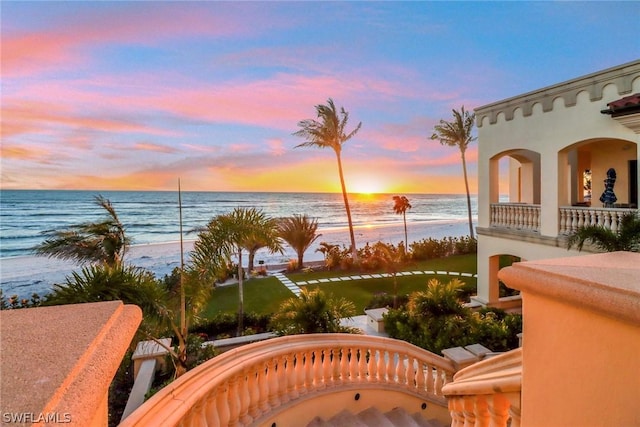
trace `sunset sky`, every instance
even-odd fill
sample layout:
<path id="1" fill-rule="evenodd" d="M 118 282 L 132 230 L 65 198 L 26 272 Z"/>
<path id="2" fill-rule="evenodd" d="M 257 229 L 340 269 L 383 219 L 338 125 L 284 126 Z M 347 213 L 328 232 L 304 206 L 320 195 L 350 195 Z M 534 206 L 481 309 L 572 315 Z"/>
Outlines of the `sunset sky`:
<path id="1" fill-rule="evenodd" d="M 362 130 L 344 146 L 343 159 L 348 189 L 353 192 L 464 193 L 459 151 L 429 140 L 435 123 L 451 117 L 451 109 L 463 106 L 469 109 L 640 58 L 638 31 L 639 2 L 90 2 L 1 2 L 1 131 L 1 189 L 174 190 L 179 177 L 184 190 L 237 191 L 339 191 L 335 155 L 329 150 L 293 148 L 304 141 L 292 135 L 301 119 L 315 118 L 314 106 L 331 99 L 351 113 L 348 131 L 362 121 Z M 477 190 L 477 143 L 467 152 L 472 193 Z"/>

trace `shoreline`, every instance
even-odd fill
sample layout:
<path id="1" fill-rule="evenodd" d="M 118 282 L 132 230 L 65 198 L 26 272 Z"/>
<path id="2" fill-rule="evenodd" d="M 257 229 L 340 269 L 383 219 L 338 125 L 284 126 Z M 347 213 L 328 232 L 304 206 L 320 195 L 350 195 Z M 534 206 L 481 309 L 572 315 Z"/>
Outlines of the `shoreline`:
<path id="1" fill-rule="evenodd" d="M 72 271 L 78 271 L 82 268 L 73 262 L 29 255 L 0 258 L 0 285 L 6 298 L 15 294 L 22 298 L 29 298 L 34 292 L 42 296 L 49 292 L 55 283 L 64 283 L 65 277 L 70 275 Z M 180 241 L 132 245 L 124 258 L 127 263 L 150 270 L 159 278 L 171 272 L 180 262 Z M 441 220 L 407 222 L 408 242 L 414 242 L 430 238 L 459 237 L 468 235 L 468 224 L 466 220 Z M 366 243 L 372 244 L 381 241 L 385 243 L 397 244 L 404 240 L 404 226 L 401 221 L 391 224 L 362 225 L 354 227 L 357 247 L 364 247 Z M 320 236 L 304 254 L 304 263 L 322 261 L 324 256 L 316 250 L 322 241 L 347 247 L 351 244 L 347 227 L 318 229 Z M 284 254 L 269 254 L 265 251 L 258 251 L 255 258 L 256 264 L 261 261 L 268 267 L 287 265 L 290 259 L 298 258 L 295 252 L 285 243 Z M 184 240 L 185 261 L 188 261 L 188 254 L 193 248 L 196 239 Z"/>

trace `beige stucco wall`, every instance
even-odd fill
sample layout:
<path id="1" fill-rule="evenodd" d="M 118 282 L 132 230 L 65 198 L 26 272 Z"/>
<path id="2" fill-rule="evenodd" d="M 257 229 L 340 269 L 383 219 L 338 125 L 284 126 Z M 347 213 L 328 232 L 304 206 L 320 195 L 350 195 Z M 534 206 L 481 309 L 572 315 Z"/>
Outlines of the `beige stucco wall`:
<path id="1" fill-rule="evenodd" d="M 640 413 L 638 409 L 640 386 L 640 303 L 640 254 L 619 252 L 523 263 L 502 270 L 500 276 L 506 283 L 522 291 L 524 320 L 522 386 L 522 426 L 640 426 Z"/>
<path id="2" fill-rule="evenodd" d="M 560 97 L 555 100 L 553 111 L 543 112 L 541 104 L 534 105 L 532 116 L 523 117 L 521 109 L 517 109 L 512 120 L 506 121 L 503 114 L 499 114 L 497 124 L 489 124 L 489 119 L 485 118 L 482 126 L 478 128 L 479 141 L 478 168 L 478 182 L 491 183 L 490 160 L 501 153 L 516 149 L 527 149 L 540 153 L 542 188 L 541 194 L 542 216 L 542 235 L 557 236 L 558 226 L 557 208 L 568 199 L 568 185 L 563 167 L 561 173 L 559 165 L 566 165 L 568 160 L 559 155 L 559 151 L 578 142 L 600 138 L 615 139 L 637 144 L 638 136 L 632 131 L 614 120 L 610 116 L 599 113 L 607 103 L 621 97 L 615 85 L 609 84 L 604 88 L 602 100 L 590 101 L 587 91 L 579 92 L 575 106 L 565 107 Z M 480 185 L 478 197 L 478 227 L 489 227 L 490 189 L 488 185 Z M 607 156 L 602 158 L 602 162 L 611 162 L 611 157 L 616 157 L 620 154 L 609 147 Z M 634 81 L 634 91 L 640 92 L 640 77 Z M 596 175 L 594 179 L 595 193 L 601 183 Z"/>
<path id="3" fill-rule="evenodd" d="M 476 109 L 478 121 L 478 182 L 483 183 L 478 190 L 478 299 L 488 301 L 492 286 L 498 286 L 490 277 L 491 269 L 488 257 L 498 254 L 513 254 L 529 260 L 571 255 L 563 248 L 554 247 L 559 230 L 559 208 L 581 200 L 577 195 L 581 186 L 575 174 L 570 174 L 570 164 L 576 172 L 585 162 L 574 149 L 582 143 L 602 141 L 591 145 L 592 187 L 592 204 L 598 207 L 607 168 L 614 167 L 618 173 L 617 190 L 618 203 L 629 203 L 628 160 L 640 158 L 640 135 L 601 112 L 611 102 L 631 93 L 640 93 L 640 61 L 628 64 L 521 95 Z M 497 237 L 482 236 L 482 229 L 490 229 L 490 204 L 498 202 L 499 158 L 520 150 L 529 150 L 540 154 L 539 175 L 532 178 L 528 168 L 522 168 L 520 175 L 524 185 L 540 182 L 540 200 L 532 202 L 541 204 L 539 239 L 530 239 L 517 235 Z M 511 201 L 529 202 L 536 193 L 536 188 L 518 189 L 511 181 L 508 189 Z M 518 176 L 513 166 L 509 171 L 512 180 Z"/>

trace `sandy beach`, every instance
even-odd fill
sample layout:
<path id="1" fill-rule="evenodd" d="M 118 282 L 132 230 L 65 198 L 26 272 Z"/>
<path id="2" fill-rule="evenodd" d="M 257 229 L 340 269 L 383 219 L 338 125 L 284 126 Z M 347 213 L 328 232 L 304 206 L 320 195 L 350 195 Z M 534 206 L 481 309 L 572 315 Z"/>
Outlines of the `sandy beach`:
<path id="1" fill-rule="evenodd" d="M 81 267 L 73 263 L 49 258 L 30 256 L 18 256 L 20 257 L 3 258 L 0 263 L 0 282 L 5 297 L 16 294 L 22 298 L 31 296 L 34 292 L 43 295 L 49 292 L 53 283 L 64 283 L 65 277 Z M 180 263 L 180 242 L 169 242 L 155 244 L 133 245 L 126 256 L 126 261 L 131 264 L 148 269 L 160 277 L 170 273 Z M 460 220 L 456 221 L 429 221 L 408 223 L 408 241 L 412 242 L 431 237 L 438 239 L 449 236 L 456 237 L 468 235 L 468 222 Z M 379 241 L 396 244 L 404 240 L 404 229 L 401 221 L 393 224 L 373 226 L 363 226 L 355 228 L 356 242 L 359 247 Z M 346 228 L 318 230 L 323 235 L 305 252 L 305 261 L 322 261 L 323 255 L 316 251 L 320 242 L 349 246 L 349 236 Z M 297 258 L 295 252 L 285 244 L 285 254 L 270 254 L 260 250 L 256 256 L 256 263 L 262 261 L 267 265 L 285 264 L 291 259 Z M 184 240 L 185 261 L 193 247 L 194 240 Z"/>

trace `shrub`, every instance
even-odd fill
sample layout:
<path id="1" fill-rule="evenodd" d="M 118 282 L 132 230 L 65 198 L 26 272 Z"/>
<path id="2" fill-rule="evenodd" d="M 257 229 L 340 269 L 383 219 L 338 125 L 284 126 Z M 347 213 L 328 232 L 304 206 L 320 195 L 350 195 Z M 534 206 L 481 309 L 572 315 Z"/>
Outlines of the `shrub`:
<path id="1" fill-rule="evenodd" d="M 485 309 L 473 314 L 458 298 L 463 284 L 456 278 L 445 284 L 433 279 L 429 281 L 427 290 L 411 293 L 406 309 L 390 310 L 384 318 L 385 329 L 392 338 L 404 340 L 435 353 L 439 353 L 446 348 L 479 343 L 494 351 L 505 351 L 518 346 L 517 334 L 522 331 L 522 321 L 521 316 L 494 309 Z"/>
<path id="2" fill-rule="evenodd" d="M 194 326 L 190 328 L 190 333 L 205 334 L 211 339 L 217 339 L 235 336 L 237 332 L 238 324 L 238 315 L 230 313 L 219 313 L 209 320 L 200 324 Z M 262 315 L 251 312 L 243 314 L 243 325 L 247 328 L 257 333 L 265 332 L 269 330 L 269 315 Z"/>

